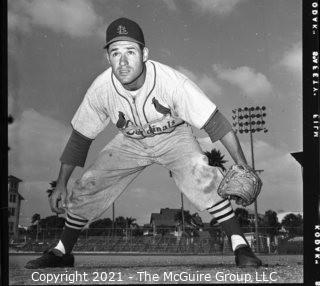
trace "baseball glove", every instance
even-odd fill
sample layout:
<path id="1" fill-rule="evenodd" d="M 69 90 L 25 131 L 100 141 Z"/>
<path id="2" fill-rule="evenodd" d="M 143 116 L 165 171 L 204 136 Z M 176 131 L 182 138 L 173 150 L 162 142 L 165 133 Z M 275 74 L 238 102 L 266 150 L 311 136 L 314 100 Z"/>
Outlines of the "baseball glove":
<path id="1" fill-rule="evenodd" d="M 252 168 L 248 166 L 235 164 L 227 172 L 225 176 L 222 180 L 218 188 L 217 192 L 221 197 L 235 200 L 238 205 L 247 206 L 253 203 L 258 196 L 261 190 L 262 184 L 261 180 Z"/>

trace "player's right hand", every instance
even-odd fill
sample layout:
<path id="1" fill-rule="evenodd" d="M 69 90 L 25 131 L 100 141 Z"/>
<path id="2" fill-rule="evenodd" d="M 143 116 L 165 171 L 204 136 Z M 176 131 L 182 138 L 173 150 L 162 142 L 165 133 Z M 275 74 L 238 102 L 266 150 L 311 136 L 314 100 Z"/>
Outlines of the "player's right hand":
<path id="1" fill-rule="evenodd" d="M 50 207 L 52 211 L 58 214 L 62 214 L 65 213 L 65 209 L 67 191 L 66 187 L 61 186 L 57 186 L 53 191 L 50 197 L 49 198 Z"/>

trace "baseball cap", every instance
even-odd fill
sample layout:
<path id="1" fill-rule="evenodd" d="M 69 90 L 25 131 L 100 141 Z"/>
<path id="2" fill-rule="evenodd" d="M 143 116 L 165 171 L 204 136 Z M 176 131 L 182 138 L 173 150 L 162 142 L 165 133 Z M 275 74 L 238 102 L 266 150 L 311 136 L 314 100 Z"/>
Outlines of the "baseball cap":
<path id="1" fill-rule="evenodd" d="M 122 17 L 117 19 L 111 23 L 108 27 L 106 31 L 106 44 L 104 47 L 105 50 L 112 42 L 124 40 L 135 42 L 139 44 L 145 45 L 144 36 L 142 30 L 139 25 L 135 22 L 127 18 Z"/>

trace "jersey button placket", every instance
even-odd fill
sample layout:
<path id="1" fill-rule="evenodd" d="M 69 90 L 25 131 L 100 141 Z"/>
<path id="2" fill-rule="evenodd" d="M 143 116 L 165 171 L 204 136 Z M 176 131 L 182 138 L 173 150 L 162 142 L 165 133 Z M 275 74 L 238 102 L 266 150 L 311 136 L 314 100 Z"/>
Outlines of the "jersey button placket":
<path id="1" fill-rule="evenodd" d="M 142 126 L 140 118 L 138 112 L 136 104 L 136 99 L 134 98 L 132 98 L 131 102 L 133 106 L 134 115 L 133 113 L 134 119 L 135 117 L 138 123 L 140 127 L 141 126 Z"/>

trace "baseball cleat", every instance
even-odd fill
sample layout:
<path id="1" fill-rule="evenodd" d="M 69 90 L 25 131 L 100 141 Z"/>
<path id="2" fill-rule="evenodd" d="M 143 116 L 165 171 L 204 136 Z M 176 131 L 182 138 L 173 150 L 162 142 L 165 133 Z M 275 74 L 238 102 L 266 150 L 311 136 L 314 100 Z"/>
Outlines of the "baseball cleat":
<path id="1" fill-rule="evenodd" d="M 240 267 L 260 267 L 262 264 L 261 260 L 254 254 L 249 246 L 243 246 L 245 247 L 241 247 L 235 250 L 235 261 L 237 266 Z"/>
<path id="2" fill-rule="evenodd" d="M 28 261 L 24 268 L 31 269 L 51 268 L 60 267 L 73 267 L 74 265 L 74 256 L 71 254 L 64 254 L 58 250 L 56 249 L 49 249 L 44 252 L 42 256 L 34 260 Z"/>

